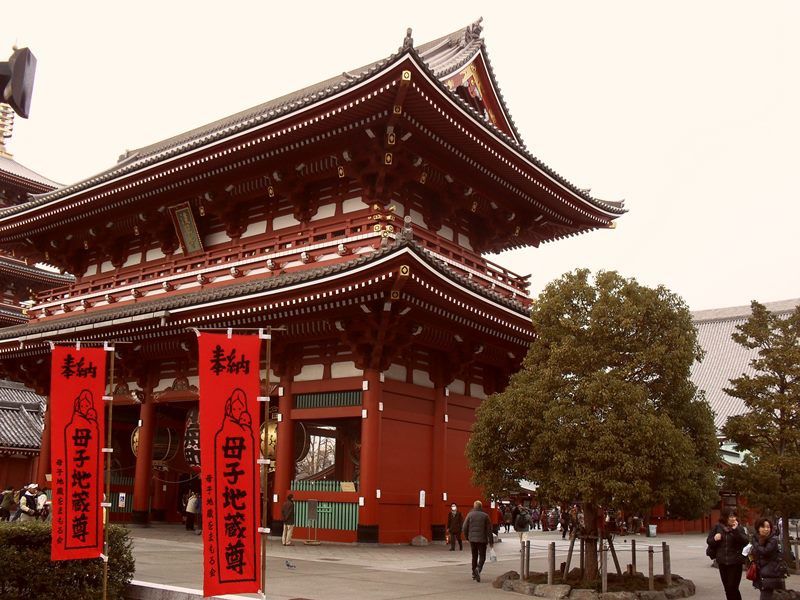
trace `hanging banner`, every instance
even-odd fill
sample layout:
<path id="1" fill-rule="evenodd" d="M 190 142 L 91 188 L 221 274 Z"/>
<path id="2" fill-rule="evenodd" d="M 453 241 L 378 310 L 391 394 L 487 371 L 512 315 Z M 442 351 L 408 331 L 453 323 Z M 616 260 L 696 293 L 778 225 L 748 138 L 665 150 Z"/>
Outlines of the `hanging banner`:
<path id="1" fill-rule="evenodd" d="M 260 495 L 258 466 L 259 414 L 258 397 L 260 390 L 259 365 L 261 340 L 256 335 L 236 336 L 202 333 L 199 338 L 199 353 L 201 488 L 204 546 L 204 596 L 258 592 L 260 580 L 260 561 L 258 525 L 260 521 Z"/>
<path id="2" fill-rule="evenodd" d="M 103 458 L 102 448 L 105 433 L 103 397 L 106 383 L 106 351 L 101 347 L 84 347 L 79 350 L 72 346 L 55 346 L 52 351 L 50 407 L 52 480 L 52 513 L 51 560 L 68 560 L 100 557 L 103 549 L 103 514 L 101 505 L 104 485 Z"/>

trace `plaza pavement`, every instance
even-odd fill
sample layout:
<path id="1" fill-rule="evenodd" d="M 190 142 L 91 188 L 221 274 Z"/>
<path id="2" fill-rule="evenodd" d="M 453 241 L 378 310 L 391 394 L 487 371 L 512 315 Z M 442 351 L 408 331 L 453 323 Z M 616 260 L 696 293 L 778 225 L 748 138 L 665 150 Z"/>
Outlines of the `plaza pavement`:
<path id="1" fill-rule="evenodd" d="M 422 548 L 405 545 L 356 545 L 324 543 L 318 546 L 303 545 L 303 540 L 295 539 L 295 546 L 283 547 L 278 540 L 270 540 L 267 552 L 267 598 L 271 600 L 309 599 L 314 600 L 372 599 L 379 600 L 423 599 L 428 600 L 496 598 L 510 600 L 521 595 L 494 589 L 490 582 L 503 572 L 520 569 L 518 533 L 500 535 L 503 542 L 495 546 L 498 556 L 497 563 L 485 563 L 481 584 L 471 580 L 469 547 L 465 542 L 463 552 L 449 552 L 449 548 L 438 542 Z M 202 589 L 202 538 L 174 525 L 156 525 L 148 528 L 131 527 L 136 561 L 136 581 L 198 590 Z M 660 535 L 655 538 L 637 537 L 637 568 L 641 571 L 647 568 L 646 545 L 653 544 L 657 551 L 665 540 L 670 545 L 672 572 L 695 581 L 698 600 L 717 600 L 724 597 L 718 573 L 705 554 L 705 534 Z M 566 560 L 568 540 L 562 541 L 560 533 L 535 531 L 528 534 L 533 548 L 531 571 L 546 571 L 546 543 L 557 541 L 557 565 Z M 624 550 L 626 537 L 615 540 L 622 569 L 630 560 L 630 550 Z M 743 600 L 756 600 L 759 594 L 743 576 L 741 588 Z M 655 554 L 655 574 L 661 574 L 661 554 Z M 795 576 L 787 581 L 788 587 L 798 588 Z M 260 597 L 256 595 L 241 595 L 224 598 Z M 287 569 L 286 560 L 296 567 Z"/>

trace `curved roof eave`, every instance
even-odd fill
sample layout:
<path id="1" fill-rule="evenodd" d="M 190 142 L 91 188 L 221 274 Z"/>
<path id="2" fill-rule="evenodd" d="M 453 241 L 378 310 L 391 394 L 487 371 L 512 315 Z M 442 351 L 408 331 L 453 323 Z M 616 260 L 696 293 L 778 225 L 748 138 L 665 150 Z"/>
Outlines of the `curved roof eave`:
<path id="1" fill-rule="evenodd" d="M 581 201 L 613 218 L 625 213 L 625 209 L 593 197 L 570 182 L 527 151 L 524 145 L 486 121 L 467 103 L 447 89 L 439 78 L 447 73 L 443 70 L 438 73 L 430 68 L 418 50 L 411 45 L 406 45 L 388 57 L 365 66 L 357 75 L 345 73 L 179 135 L 129 153 L 115 166 L 82 181 L 42 194 L 34 195 L 30 202 L 0 211 L 0 219 L 45 206 L 52 202 L 99 185 L 184 153 L 200 148 L 293 114 L 369 81 L 397 64 L 407 55 L 440 91 L 477 123 L 527 162 Z M 451 74 L 485 50 L 484 40 L 478 36 L 467 43 L 457 54 L 460 58 L 453 63 L 447 63 L 447 71 Z M 474 29 L 473 25 L 418 47 L 422 50 L 430 44 L 456 36 Z M 487 67 L 494 86 L 498 89 L 496 81 L 487 61 Z M 511 119 L 504 101 L 499 97 L 507 117 Z"/>

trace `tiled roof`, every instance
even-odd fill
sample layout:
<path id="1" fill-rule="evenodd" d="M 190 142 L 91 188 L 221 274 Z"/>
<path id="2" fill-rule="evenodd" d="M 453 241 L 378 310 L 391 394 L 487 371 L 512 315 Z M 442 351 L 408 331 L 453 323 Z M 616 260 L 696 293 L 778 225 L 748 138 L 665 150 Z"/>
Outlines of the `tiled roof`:
<path id="1" fill-rule="evenodd" d="M 204 290 L 184 293 L 150 301 L 143 301 L 113 309 L 97 310 L 84 314 L 49 320 L 39 323 L 29 323 L 0 329 L 0 340 L 11 339 L 22 336 L 42 334 L 52 331 L 106 322 L 115 319 L 120 319 L 203 304 L 226 299 L 232 299 L 274 289 L 278 289 L 348 271 L 377 260 L 405 248 L 409 248 L 422 260 L 460 285 L 496 303 L 511 309 L 521 315 L 527 316 L 529 311 L 521 302 L 504 297 L 458 273 L 436 258 L 432 257 L 404 233 L 399 236 L 395 243 L 369 254 L 363 254 L 353 260 L 296 271 L 292 271 L 268 278 L 261 278 Z"/>
<path id="2" fill-rule="evenodd" d="M 156 143 L 124 154 L 116 165 L 107 170 L 87 179 L 38 196 L 30 202 L 0 211 L 0 216 L 7 216 L 36 207 L 138 170 L 158 162 L 266 123 L 319 102 L 365 81 L 405 54 L 411 55 L 451 99 L 474 117 L 477 122 L 520 152 L 523 156 L 562 184 L 579 197 L 603 210 L 615 214 L 626 212 L 620 203 L 606 201 L 593 197 L 586 191 L 576 186 L 528 152 L 522 143 L 502 97 L 498 98 L 517 138 L 510 137 L 488 122 L 461 98 L 447 89 L 440 79 L 455 72 L 482 51 L 493 84 L 499 95 L 499 89 L 485 49 L 484 39 L 480 37 L 481 29 L 479 21 L 448 35 L 417 47 L 405 45 L 389 57 L 353 70 L 203 126 Z"/>
<path id="3" fill-rule="evenodd" d="M 34 266 L 28 265 L 22 261 L 11 257 L 0 254 L 0 271 L 5 271 L 13 274 L 54 283 L 56 285 L 66 285 L 75 281 L 74 275 L 62 274 Z"/>
<path id="4" fill-rule="evenodd" d="M 0 448 L 39 449 L 43 430 L 42 411 L 45 399 L 20 383 L 0 380 Z"/>
<path id="5" fill-rule="evenodd" d="M 702 362 L 694 364 L 691 371 L 691 379 L 700 389 L 705 391 L 707 400 L 715 414 L 715 426 L 719 432 L 729 417 L 746 413 L 746 408 L 742 400 L 730 396 L 724 392 L 724 388 L 730 387 L 730 379 L 738 377 L 744 374 L 753 375 L 754 371 L 750 366 L 750 361 L 757 357 L 757 349 L 750 350 L 734 342 L 731 336 L 737 331 L 735 326 L 744 324 L 752 312 L 749 306 L 696 311 L 692 313 L 693 320 L 697 328 L 699 342 L 706 354 Z M 800 299 L 766 303 L 765 307 L 772 313 L 783 314 L 790 312 L 800 305 Z"/>
<path id="6" fill-rule="evenodd" d="M 4 173 L 44 186 L 52 188 L 60 187 L 60 184 L 46 178 L 31 170 L 9 157 L 0 154 L 0 174 Z"/>

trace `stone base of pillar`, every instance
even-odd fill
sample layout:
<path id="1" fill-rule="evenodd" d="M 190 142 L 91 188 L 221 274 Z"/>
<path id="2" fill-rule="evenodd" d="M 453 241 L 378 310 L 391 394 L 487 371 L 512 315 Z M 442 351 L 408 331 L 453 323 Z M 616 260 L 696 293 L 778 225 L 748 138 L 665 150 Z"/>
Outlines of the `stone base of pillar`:
<path id="1" fill-rule="evenodd" d="M 138 511 L 134 510 L 132 513 L 132 521 L 134 524 L 145 525 L 149 524 L 150 519 L 149 518 L 149 511 Z"/>
<path id="2" fill-rule="evenodd" d="M 151 519 L 154 521 L 166 521 L 166 513 L 164 509 L 151 509 Z"/>
<path id="3" fill-rule="evenodd" d="M 445 541 L 445 535 L 446 525 L 442 524 L 432 524 L 431 527 L 432 541 Z"/>
<path id="4" fill-rule="evenodd" d="M 379 525 L 358 525 L 357 532 L 357 543 L 378 543 L 379 533 Z"/>

